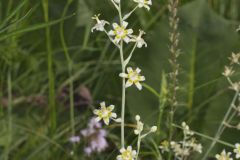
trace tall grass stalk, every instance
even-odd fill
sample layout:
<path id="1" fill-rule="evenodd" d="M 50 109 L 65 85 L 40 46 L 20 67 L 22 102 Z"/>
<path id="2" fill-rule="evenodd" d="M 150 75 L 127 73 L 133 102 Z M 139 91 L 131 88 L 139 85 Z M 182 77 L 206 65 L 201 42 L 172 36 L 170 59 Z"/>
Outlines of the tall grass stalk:
<path id="1" fill-rule="evenodd" d="M 68 65 L 68 72 L 70 79 L 69 83 L 69 87 L 70 95 L 69 94 L 70 100 L 70 114 L 71 130 L 73 137 L 75 134 L 75 128 L 74 111 L 74 92 L 73 83 L 73 79 L 71 79 L 72 75 L 73 62 L 72 61 L 70 57 L 67 45 L 65 40 L 64 33 L 64 22 L 63 20 L 60 24 L 60 36 L 61 42 L 64 52 Z M 62 18 L 64 18 L 65 17 L 69 7 L 72 2 L 72 0 L 68 0 L 66 5 L 65 6 L 62 14 Z"/>
<path id="2" fill-rule="evenodd" d="M 11 70 L 11 66 L 10 64 L 8 71 L 7 81 L 8 95 L 8 110 L 7 108 L 8 115 L 7 113 L 8 117 L 8 139 L 5 155 L 5 160 L 8 160 L 9 158 L 10 149 L 12 138 L 12 81 Z"/>
<path id="3" fill-rule="evenodd" d="M 169 60 L 171 65 L 172 71 L 170 74 L 170 82 L 171 80 L 170 87 L 170 96 L 169 100 L 171 109 L 170 108 L 169 119 L 169 142 L 173 141 L 172 140 L 173 132 L 173 127 L 172 125 L 174 121 L 174 113 L 176 109 L 177 103 L 177 97 L 178 83 L 179 65 L 178 63 L 179 51 L 178 47 L 179 39 L 178 27 L 179 19 L 177 15 L 178 11 L 179 0 L 169 0 L 168 8 L 170 13 L 169 20 L 170 29 L 171 29 L 169 36 L 170 44 L 170 54 L 171 58 Z M 170 158 L 172 157 L 170 151 L 169 153 L 168 160 L 172 159 Z"/>
<path id="4" fill-rule="evenodd" d="M 50 111 L 51 127 L 51 133 L 52 135 L 54 131 L 55 133 L 57 121 L 56 111 L 55 94 L 55 83 L 53 69 L 53 55 L 51 43 L 50 27 L 48 24 L 46 27 L 45 35 L 46 33 L 46 47 L 47 51 L 48 69 L 48 76 L 49 94 L 49 98 L 48 96 L 49 102 Z M 47 24 L 49 22 L 49 4 L 48 0 L 42 0 L 43 9 L 44 13 L 44 19 Z"/>

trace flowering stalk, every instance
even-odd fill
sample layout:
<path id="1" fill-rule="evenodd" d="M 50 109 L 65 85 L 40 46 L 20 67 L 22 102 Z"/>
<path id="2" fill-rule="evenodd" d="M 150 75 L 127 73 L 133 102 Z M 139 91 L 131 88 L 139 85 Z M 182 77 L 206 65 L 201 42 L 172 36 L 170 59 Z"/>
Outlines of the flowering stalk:
<path id="1" fill-rule="evenodd" d="M 169 0 L 169 3 L 168 8 L 170 13 L 169 22 L 170 27 L 172 31 L 171 32 L 169 36 L 170 44 L 171 42 L 170 48 L 170 52 L 171 56 L 170 61 L 169 59 L 172 68 L 172 72 L 170 74 L 171 83 L 170 86 L 171 93 L 170 98 L 170 103 L 171 109 L 169 117 L 169 128 L 170 126 L 169 133 L 169 142 L 171 142 L 173 133 L 173 126 L 172 126 L 174 119 L 174 113 L 177 105 L 177 101 L 176 97 L 178 88 L 178 81 L 177 77 L 179 72 L 179 65 L 177 61 L 179 56 L 179 51 L 178 47 L 179 39 L 178 27 L 179 19 L 177 16 L 179 1 L 180 0 Z M 169 160 L 171 159 L 171 155 L 170 153 L 168 158 Z"/>
<path id="2" fill-rule="evenodd" d="M 111 106 L 107 107 L 101 103 L 101 109 L 97 110 L 94 110 L 94 112 L 97 116 L 96 120 L 99 121 L 103 119 L 104 123 L 108 126 L 110 118 L 116 122 L 121 122 L 121 147 L 120 152 L 121 154 L 117 156 L 117 160 L 133 160 L 137 159 L 140 149 L 141 139 L 150 133 L 154 132 L 157 130 L 155 126 L 151 129 L 151 131 L 143 135 L 142 136 L 140 131 L 136 134 L 138 135 L 137 153 L 134 149 L 133 151 L 131 146 L 125 147 L 125 137 L 124 133 L 125 121 L 126 94 L 126 88 L 130 87 L 130 86 L 134 85 L 140 90 L 142 90 L 142 86 L 140 82 L 144 81 L 145 77 L 140 74 L 141 70 L 137 67 L 135 70 L 131 67 L 127 67 L 127 66 L 131 59 L 136 48 L 142 48 L 143 46 L 147 47 L 147 44 L 142 37 L 146 33 L 139 29 L 139 35 L 133 35 L 133 29 L 127 29 L 128 25 L 126 21 L 137 8 L 141 8 L 143 7 L 149 10 L 152 4 L 151 0 L 132 0 L 137 3 L 137 6 L 124 16 L 122 15 L 121 0 L 111 0 L 111 1 L 118 12 L 120 22 L 119 24 L 115 23 L 112 24 L 113 28 L 114 29 L 107 32 L 104 25 L 109 25 L 109 22 L 99 19 L 100 14 L 93 17 L 97 22 L 97 23 L 92 29 L 93 32 L 95 30 L 105 32 L 110 40 L 119 49 L 121 65 L 122 72 L 118 75 L 122 78 L 122 88 L 121 115 L 121 119 L 117 119 L 117 115 L 114 113 L 112 113 L 113 109 Z M 127 43 L 134 42 L 133 48 L 125 60 L 123 50 L 124 46 L 124 43 L 129 44 Z M 142 123 L 137 123 L 141 125 Z M 139 119 L 140 121 L 140 116 Z"/>
<path id="3" fill-rule="evenodd" d="M 239 101 L 240 96 L 239 94 L 240 90 L 240 86 L 239 82 L 234 83 L 230 78 L 230 76 L 232 76 L 235 71 L 232 68 L 232 66 L 228 67 L 227 65 L 223 74 L 227 79 L 230 85 L 230 89 L 233 89 L 235 92 L 235 94 L 229 107 L 225 115 L 224 116 L 223 120 L 222 120 L 214 137 L 214 139 L 210 145 L 210 146 L 203 156 L 203 160 L 207 159 L 207 157 L 217 142 L 220 138 L 222 134 L 228 125 L 232 120 L 234 118 L 238 111 L 235 109 L 235 105 L 237 100 Z M 234 53 L 233 52 L 231 57 L 229 57 L 231 63 L 229 64 L 231 65 L 235 64 L 239 65 L 239 63 L 240 53 L 236 54 Z"/>

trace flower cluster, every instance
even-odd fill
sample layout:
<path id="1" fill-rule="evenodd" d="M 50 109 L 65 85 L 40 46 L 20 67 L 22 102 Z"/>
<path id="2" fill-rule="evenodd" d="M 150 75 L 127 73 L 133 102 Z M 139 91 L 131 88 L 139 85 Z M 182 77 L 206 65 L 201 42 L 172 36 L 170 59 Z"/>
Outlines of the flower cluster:
<path id="1" fill-rule="evenodd" d="M 172 141 L 171 140 L 170 145 L 168 141 L 166 141 L 166 140 L 162 142 L 159 148 L 160 148 L 162 152 L 169 152 L 171 148 L 174 154 L 177 159 L 182 160 L 187 157 L 189 157 L 192 152 L 195 152 L 202 153 L 202 145 L 198 143 L 197 142 L 195 138 L 194 137 L 193 138 L 194 134 L 190 129 L 188 125 L 184 122 L 182 122 L 181 127 L 182 125 L 183 133 L 183 140 L 178 142 Z"/>
<path id="2" fill-rule="evenodd" d="M 237 96 L 239 97 L 240 87 L 240 83 L 239 81 L 237 82 L 232 81 L 231 76 L 236 72 L 234 68 L 240 65 L 239 58 L 240 60 L 240 53 L 232 53 L 230 57 L 228 58 L 230 61 L 229 65 L 227 66 L 225 66 L 225 70 L 224 70 L 223 74 L 227 79 L 230 85 L 230 89 L 235 91 Z M 233 111 L 239 114 L 237 115 L 240 115 L 240 106 L 235 106 L 235 105 L 237 98 L 236 98 L 234 102 L 231 105 L 229 109 L 233 109 L 232 108 L 236 111 Z M 224 124 L 228 127 L 239 129 L 240 129 L 240 123 L 236 125 L 232 125 L 228 123 L 230 123 L 230 120 L 225 120 L 223 124 Z M 226 118 L 229 119 L 229 117 Z"/>
<path id="3" fill-rule="evenodd" d="M 218 160 L 233 160 L 232 156 L 231 158 L 232 152 L 226 152 L 225 149 L 219 154 L 216 154 L 215 158 Z M 235 149 L 233 151 L 235 155 L 236 160 L 237 159 L 240 159 L 240 144 L 238 143 L 236 144 L 235 145 Z"/>
<path id="4" fill-rule="evenodd" d="M 90 155 L 95 152 L 99 152 L 99 153 L 105 150 L 108 146 L 108 144 L 106 138 L 107 134 L 106 130 L 102 129 L 102 127 L 101 123 L 97 122 L 95 118 L 92 118 L 89 122 L 88 127 L 85 129 L 81 130 L 81 135 L 85 138 L 83 139 L 87 140 L 87 145 L 84 149 L 85 154 Z"/>

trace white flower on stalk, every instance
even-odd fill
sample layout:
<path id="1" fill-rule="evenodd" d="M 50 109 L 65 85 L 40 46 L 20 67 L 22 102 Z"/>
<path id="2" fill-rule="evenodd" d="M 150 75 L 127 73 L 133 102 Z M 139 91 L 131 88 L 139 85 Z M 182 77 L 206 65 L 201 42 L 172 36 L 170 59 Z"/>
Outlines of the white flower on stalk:
<path id="1" fill-rule="evenodd" d="M 117 160 L 135 160 L 136 156 L 136 151 L 131 149 L 133 148 L 130 146 L 128 146 L 126 150 L 125 148 L 120 149 L 120 152 L 121 154 L 117 156 Z"/>
<path id="2" fill-rule="evenodd" d="M 112 25 L 114 30 L 109 31 L 108 34 L 110 36 L 115 36 L 114 43 L 118 44 L 121 40 L 123 40 L 127 43 L 129 43 L 131 41 L 130 37 L 133 32 L 133 30 L 131 29 L 127 29 L 128 24 L 129 23 L 125 21 L 124 20 L 122 25 L 118 25 L 117 23 L 113 23 L 113 25 Z"/>
<path id="3" fill-rule="evenodd" d="M 135 118 L 137 122 L 136 130 L 135 128 L 134 133 L 137 135 L 141 134 L 142 130 L 143 132 L 143 128 L 144 124 L 140 121 L 140 116 L 138 115 L 137 114 Z"/>
<path id="4" fill-rule="evenodd" d="M 223 73 L 222 73 L 225 77 L 229 77 L 229 76 L 233 75 L 234 71 L 235 72 L 232 67 L 225 66 L 225 69 Z"/>
<path id="5" fill-rule="evenodd" d="M 134 70 L 130 67 L 128 67 L 127 70 L 128 73 L 120 73 L 120 75 L 118 76 L 125 78 L 127 78 L 128 79 L 125 85 L 126 88 L 132 86 L 134 83 L 138 89 L 141 90 L 142 90 L 142 86 L 140 82 L 143 81 L 145 81 L 145 77 L 140 75 L 141 70 L 138 68 L 135 69 L 137 70 Z"/>
<path id="6" fill-rule="evenodd" d="M 100 31 L 104 31 L 105 30 L 104 26 L 107 24 L 108 24 L 110 23 L 104 20 L 100 20 L 99 18 L 100 14 L 97 14 L 99 15 L 95 15 L 95 16 L 91 18 L 93 19 L 97 21 L 97 22 L 93 28 L 92 26 L 91 32 L 93 32 L 95 30 Z"/>
<path id="7" fill-rule="evenodd" d="M 101 102 L 100 105 L 101 108 L 100 109 L 96 109 L 92 112 L 96 115 L 97 115 L 96 121 L 99 121 L 103 119 L 103 120 L 106 125 L 110 125 L 109 124 L 110 119 L 116 120 L 117 116 L 117 114 L 112 112 L 113 111 L 115 106 L 113 105 L 111 105 L 107 107 L 106 106 L 105 102 Z"/>
<path id="8" fill-rule="evenodd" d="M 147 44 L 142 37 L 145 33 L 144 31 L 140 30 L 139 31 L 139 35 L 137 36 L 132 36 L 132 40 L 134 43 L 135 41 L 138 48 L 142 48 L 142 46 L 148 47 L 147 46 Z"/>
<path id="9" fill-rule="evenodd" d="M 231 153 L 231 152 L 226 153 L 226 151 L 224 150 L 220 153 L 222 154 L 218 154 L 214 157 L 218 160 L 232 160 L 234 159 L 230 157 Z"/>
<path id="10" fill-rule="evenodd" d="M 143 7 L 147 9 L 148 10 L 150 10 L 150 7 L 148 6 L 152 5 L 152 0 L 132 0 L 137 3 L 138 3 L 138 7 L 141 8 Z"/>
<path id="11" fill-rule="evenodd" d="M 236 159 L 239 159 L 240 157 L 240 144 L 238 143 L 234 145 L 236 146 L 235 147 L 234 152 L 236 155 Z"/>
<path id="12" fill-rule="evenodd" d="M 235 54 L 237 53 L 232 53 L 231 57 L 229 57 L 229 59 L 231 62 L 231 64 L 239 64 L 240 53 Z"/>

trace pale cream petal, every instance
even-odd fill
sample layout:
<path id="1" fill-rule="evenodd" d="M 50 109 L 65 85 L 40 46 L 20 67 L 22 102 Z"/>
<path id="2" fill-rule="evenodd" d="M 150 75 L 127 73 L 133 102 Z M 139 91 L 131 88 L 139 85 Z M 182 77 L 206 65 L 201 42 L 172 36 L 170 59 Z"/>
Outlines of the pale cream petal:
<path id="1" fill-rule="evenodd" d="M 122 153 L 126 151 L 125 148 L 121 148 L 120 151 L 120 153 Z"/>
<path id="2" fill-rule="evenodd" d="M 116 23 L 113 23 L 112 25 L 114 29 L 118 28 L 120 26 Z"/>
<path id="3" fill-rule="evenodd" d="M 150 0 L 148 1 L 147 2 L 148 5 L 152 5 L 152 0 Z"/>
<path id="4" fill-rule="evenodd" d="M 132 86 L 133 84 L 133 82 L 128 80 L 125 85 L 126 88 Z"/>
<path id="5" fill-rule="evenodd" d="M 106 106 L 105 102 L 101 102 L 100 104 L 101 108 L 105 108 Z"/>
<path id="6" fill-rule="evenodd" d="M 125 78 L 127 78 L 128 75 L 125 73 L 120 73 L 119 76 Z"/>
<path id="7" fill-rule="evenodd" d="M 136 68 L 136 72 L 139 73 L 141 72 L 141 69 L 140 68 Z"/>
<path id="8" fill-rule="evenodd" d="M 108 35 L 113 36 L 115 35 L 114 31 L 112 30 L 111 29 L 108 33 Z"/>
<path id="9" fill-rule="evenodd" d="M 124 39 L 125 42 L 128 43 L 130 42 L 130 38 L 126 36 Z"/>
<path id="10" fill-rule="evenodd" d="M 96 109 L 92 112 L 97 115 L 98 115 L 100 111 Z"/>
<path id="11" fill-rule="evenodd" d="M 132 147 L 130 145 L 129 147 L 128 145 L 127 150 L 131 152 L 132 151 Z"/>
<path id="12" fill-rule="evenodd" d="M 136 151 L 134 149 L 132 152 L 132 156 L 135 157 L 136 155 Z"/>
<path id="13" fill-rule="evenodd" d="M 127 72 L 129 73 L 133 71 L 132 67 L 127 67 Z"/>
<path id="14" fill-rule="evenodd" d="M 128 35 L 133 33 L 133 30 L 132 29 L 128 29 L 127 32 Z"/>
<path id="15" fill-rule="evenodd" d="M 134 84 L 136 85 L 136 87 L 140 90 L 142 90 L 142 85 L 138 82 Z"/>
<path id="16" fill-rule="evenodd" d="M 111 113 L 111 117 L 113 118 L 117 118 L 117 114 L 115 113 Z"/>
<path id="17" fill-rule="evenodd" d="M 112 111 L 114 110 L 115 106 L 113 105 L 109 105 L 111 106 L 107 107 L 107 110 L 111 112 Z"/>
<path id="18" fill-rule="evenodd" d="M 150 8 L 148 5 L 144 5 L 144 6 L 149 12 Z"/>
<path id="19" fill-rule="evenodd" d="M 117 158 L 117 160 L 123 160 L 121 155 L 118 155 Z"/>
<path id="20" fill-rule="evenodd" d="M 98 122 L 102 119 L 99 117 L 97 117 L 95 118 L 96 122 Z"/>
<path id="21" fill-rule="evenodd" d="M 103 118 L 104 123 L 107 125 L 109 125 L 109 118 L 105 117 L 107 118 Z"/>
<path id="22" fill-rule="evenodd" d="M 115 36 L 114 43 L 118 44 L 119 43 L 121 39 L 116 37 Z"/>
<path id="23" fill-rule="evenodd" d="M 144 76 L 140 76 L 139 79 L 139 81 L 145 81 L 145 77 Z"/>

